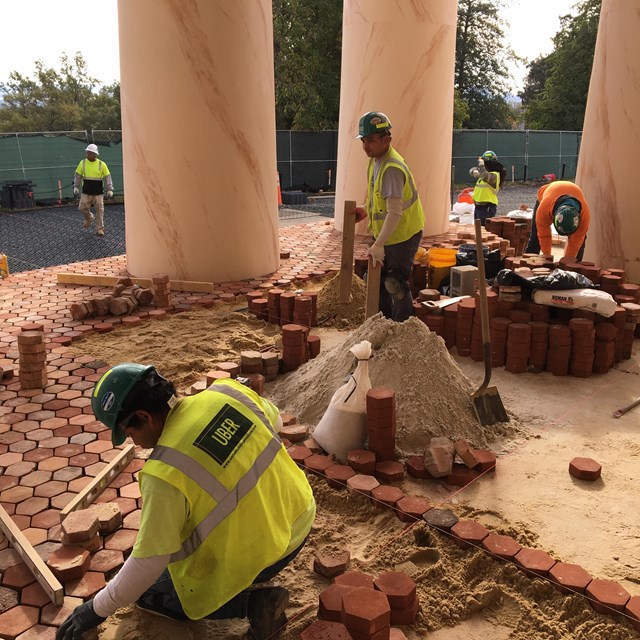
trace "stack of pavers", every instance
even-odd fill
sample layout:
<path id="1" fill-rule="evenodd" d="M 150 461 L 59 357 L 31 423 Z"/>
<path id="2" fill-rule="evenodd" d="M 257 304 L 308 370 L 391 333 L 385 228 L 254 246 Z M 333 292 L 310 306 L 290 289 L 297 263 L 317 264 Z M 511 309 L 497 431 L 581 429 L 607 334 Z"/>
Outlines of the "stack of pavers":
<path id="1" fill-rule="evenodd" d="M 495 217 L 493 218 L 488 218 L 486 222 L 486 230 L 508 241 L 510 246 L 513 250 L 513 255 L 519 256 L 523 253 L 531 233 L 532 220 L 518 219 L 513 219 L 506 217 Z"/>
<path id="2" fill-rule="evenodd" d="M 395 392 L 390 389 L 380 387 L 371 389 L 367 392 L 366 399 L 367 425 L 368 449 L 374 453 L 377 461 L 395 460 L 396 420 Z"/>
<path id="3" fill-rule="evenodd" d="M 21 389 L 37 389 L 45 387 L 48 381 L 44 332 L 43 330 L 33 330 L 21 331 L 17 337 L 19 357 L 19 378 Z"/>
<path id="4" fill-rule="evenodd" d="M 166 308 L 171 306 L 171 297 L 170 280 L 168 274 L 156 274 L 152 276 L 152 285 L 154 296 L 154 302 L 156 307 L 161 308 Z"/>

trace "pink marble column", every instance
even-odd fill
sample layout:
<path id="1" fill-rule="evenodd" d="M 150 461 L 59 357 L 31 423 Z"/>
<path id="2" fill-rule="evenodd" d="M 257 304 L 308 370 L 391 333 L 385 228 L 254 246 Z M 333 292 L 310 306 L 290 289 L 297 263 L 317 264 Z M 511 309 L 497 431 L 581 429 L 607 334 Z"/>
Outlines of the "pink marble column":
<path id="1" fill-rule="evenodd" d="M 368 111 L 377 110 L 385 113 L 392 122 L 392 143 L 412 169 L 426 214 L 425 232 L 429 235 L 447 230 L 451 204 L 450 194 L 453 112 L 453 98 L 457 2 L 453 0 L 344 0 L 341 94 L 336 191 L 336 228 L 342 229 L 343 204 L 346 199 L 364 203 L 366 192 L 366 168 L 368 159 L 357 136 L 359 116 Z M 358 224 L 358 231 L 364 234 L 367 225 L 363 222 Z"/>
<path id="2" fill-rule="evenodd" d="M 603 0 L 594 61 L 590 84 L 577 172 L 576 182 L 584 191 L 592 213 L 592 219 L 586 246 L 585 259 L 594 261 L 598 265 L 625 269 L 629 280 L 640 284 L 640 198 L 638 170 L 640 157 L 640 0 Z"/>
<path id="3" fill-rule="evenodd" d="M 119 22 L 124 175 L 126 194 L 126 247 L 128 268 L 135 276 L 148 276 L 157 272 L 167 272 L 172 279 L 221 282 L 253 277 L 277 270 L 279 262 L 276 169 L 272 13 L 270 0 L 244 2 L 221 0 L 119 0 Z"/>

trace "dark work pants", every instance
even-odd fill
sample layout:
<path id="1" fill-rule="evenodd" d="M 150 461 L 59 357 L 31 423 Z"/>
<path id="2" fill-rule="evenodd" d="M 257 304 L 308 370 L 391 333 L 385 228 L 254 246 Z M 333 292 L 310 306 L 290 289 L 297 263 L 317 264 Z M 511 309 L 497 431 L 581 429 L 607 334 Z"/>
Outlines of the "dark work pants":
<path id="1" fill-rule="evenodd" d="M 487 218 L 491 218 L 495 216 L 497 212 L 497 205 L 490 203 L 479 203 L 474 205 L 474 219 L 480 219 L 482 223 L 482 226 L 485 226 Z"/>
<path id="2" fill-rule="evenodd" d="M 155 610 L 162 609 L 166 615 L 177 620 L 189 620 L 188 616 L 185 614 L 167 568 L 165 570 L 153 585 L 140 596 L 140 601 L 151 599 L 162 604 Z M 235 618 L 243 618 L 248 617 L 249 597 L 253 589 L 247 589 L 237 595 L 217 610 L 207 616 L 207 619 L 217 620 Z M 254 585 L 271 580 L 298 555 L 305 544 L 306 540 L 290 554 L 263 570 L 253 581 Z M 207 585 L 203 583 L 202 588 L 206 589 Z"/>
<path id="3" fill-rule="evenodd" d="M 413 315 L 413 302 L 409 282 L 409 278 L 415 257 L 422 235 L 422 231 L 420 231 L 406 241 L 390 245 L 384 245 L 384 261 L 381 272 L 380 294 L 379 309 L 385 317 L 398 322 L 403 322 Z M 384 282 L 388 279 L 392 280 L 392 286 L 396 283 L 404 294 L 403 298 L 399 299 L 388 291 Z"/>
<path id="4" fill-rule="evenodd" d="M 537 232 L 536 219 L 536 213 L 539 205 L 539 201 L 536 201 L 533 212 L 531 234 L 527 245 L 525 249 L 525 253 L 540 254 L 540 245 Z M 586 243 L 586 235 L 585 238 L 580 249 L 577 254 L 576 259 L 577 261 L 581 261 L 584 254 Z"/>

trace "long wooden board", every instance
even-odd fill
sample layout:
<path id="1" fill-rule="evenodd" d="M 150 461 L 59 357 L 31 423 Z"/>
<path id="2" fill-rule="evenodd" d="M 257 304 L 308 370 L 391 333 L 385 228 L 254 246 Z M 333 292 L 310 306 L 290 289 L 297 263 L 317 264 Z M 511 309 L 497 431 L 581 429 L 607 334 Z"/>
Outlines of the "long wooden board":
<path id="1" fill-rule="evenodd" d="M 64 595 L 64 591 L 63 587 L 35 550 L 31 544 L 13 521 L 4 508 L 0 504 L 0 527 L 9 541 L 36 578 L 41 587 L 47 594 L 52 603 L 60 607 L 63 603 Z"/>
<path id="2" fill-rule="evenodd" d="M 365 319 L 379 312 L 379 308 L 381 273 L 381 266 L 378 264 L 375 268 L 373 265 L 373 260 L 371 256 L 369 256 L 367 277 L 366 296 L 366 306 Z"/>
<path id="3" fill-rule="evenodd" d="M 354 253 L 355 227 L 355 215 L 354 210 L 356 207 L 356 201 L 344 201 L 342 248 L 339 286 L 339 302 L 346 303 L 350 302 L 351 295 Z"/>
<path id="4" fill-rule="evenodd" d="M 114 286 L 121 277 L 93 275 L 89 274 L 65 273 L 57 273 L 57 284 L 65 284 L 91 286 L 110 287 Z M 213 283 L 192 281 L 180 281 L 172 280 L 170 283 L 170 290 L 180 292 L 211 293 L 214 289 Z M 133 283 L 145 288 L 152 288 L 152 280 L 148 278 L 131 278 Z"/>
<path id="5" fill-rule="evenodd" d="M 135 449 L 134 445 L 127 445 L 93 480 L 80 491 L 72 501 L 68 503 L 66 507 L 60 511 L 60 519 L 61 523 L 72 511 L 88 507 L 104 490 L 123 470 L 135 456 Z"/>

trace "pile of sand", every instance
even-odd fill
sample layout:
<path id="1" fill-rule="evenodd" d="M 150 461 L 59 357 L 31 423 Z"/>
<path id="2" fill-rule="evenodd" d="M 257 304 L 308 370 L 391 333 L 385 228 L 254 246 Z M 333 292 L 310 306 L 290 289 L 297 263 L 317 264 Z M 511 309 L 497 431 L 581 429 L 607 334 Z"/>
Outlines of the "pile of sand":
<path id="1" fill-rule="evenodd" d="M 474 389 L 450 355 L 442 339 L 414 316 L 403 323 L 396 323 L 377 314 L 366 321 L 357 329 L 349 334 L 342 343 L 323 353 L 291 374 L 275 382 L 268 394 L 276 405 L 295 414 L 301 422 L 315 426 L 323 415 L 333 394 L 355 367 L 355 361 L 348 348 L 363 340 L 370 340 L 374 354 L 369 363 L 370 380 L 373 386 L 392 388 L 396 393 L 397 419 L 397 446 L 403 454 L 421 452 L 431 436 L 446 436 L 454 439 L 461 438 L 478 447 L 484 446 L 506 432 L 505 425 L 480 426 L 475 416 L 470 396 Z"/>
<path id="2" fill-rule="evenodd" d="M 365 313 L 366 293 L 366 287 L 364 281 L 354 273 L 352 276 L 350 301 L 345 303 L 340 301 L 340 273 L 330 280 L 318 291 L 317 308 L 318 318 L 324 326 L 334 325 L 340 328 L 355 328 L 363 322 Z"/>

